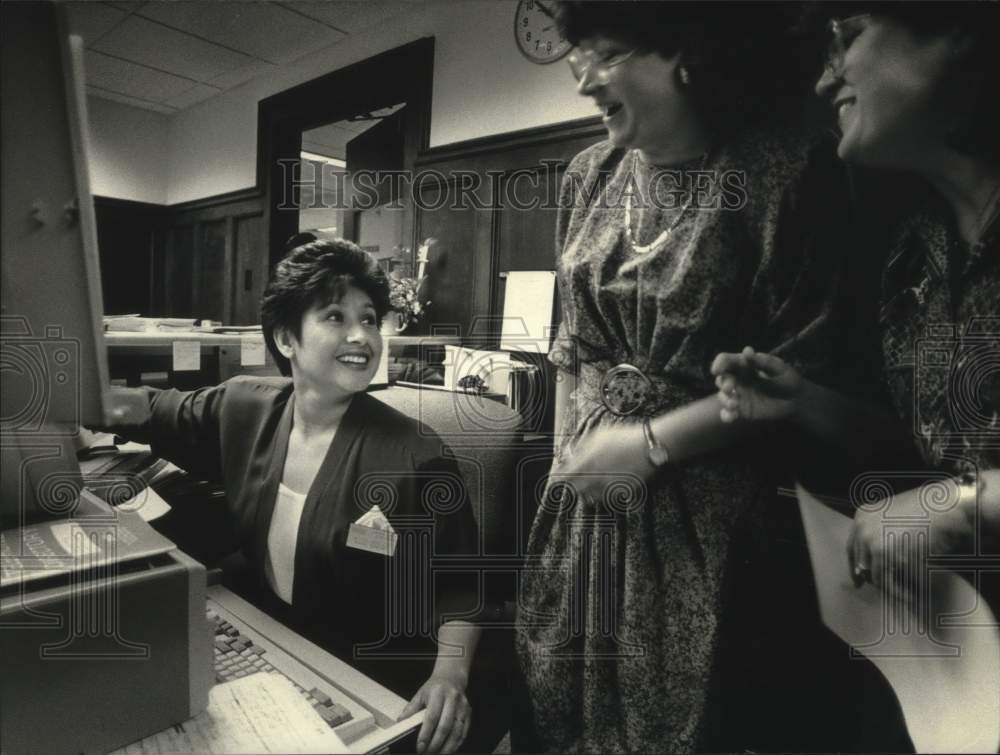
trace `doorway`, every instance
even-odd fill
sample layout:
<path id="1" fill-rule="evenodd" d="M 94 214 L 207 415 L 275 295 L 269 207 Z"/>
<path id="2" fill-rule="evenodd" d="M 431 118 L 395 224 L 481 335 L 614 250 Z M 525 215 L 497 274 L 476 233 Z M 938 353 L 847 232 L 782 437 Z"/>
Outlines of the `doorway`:
<path id="1" fill-rule="evenodd" d="M 297 202 L 299 231 L 314 230 L 326 235 L 346 238 L 356 243 L 375 257 L 386 272 L 391 272 L 397 255 L 404 246 L 403 226 L 404 212 L 400 199 L 374 181 L 370 191 L 356 201 L 354 185 L 361 171 L 370 176 L 380 172 L 403 171 L 406 103 L 397 103 L 391 106 L 303 131 Z"/>
<path id="2" fill-rule="evenodd" d="M 369 246 L 379 245 L 379 257 L 389 256 L 383 245 L 414 247 L 414 211 L 408 192 L 378 194 L 377 200 L 354 209 L 351 197 L 339 193 L 341 186 L 350 191 L 351 182 L 336 176 L 362 170 L 413 170 L 416 154 L 428 148 L 434 44 L 433 38 L 423 38 L 289 89 L 260 102 L 258 114 L 258 175 L 263 183 L 270 264 L 276 262 L 285 241 L 302 227 L 335 228 L 333 233 Z M 315 181 L 317 175 L 325 176 L 322 182 Z"/>

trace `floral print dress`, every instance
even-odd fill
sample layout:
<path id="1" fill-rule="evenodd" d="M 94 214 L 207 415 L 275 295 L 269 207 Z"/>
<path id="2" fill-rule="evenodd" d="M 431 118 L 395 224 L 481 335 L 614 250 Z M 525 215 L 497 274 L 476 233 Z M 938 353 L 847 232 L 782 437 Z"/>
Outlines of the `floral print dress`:
<path id="1" fill-rule="evenodd" d="M 832 146 L 790 130 L 750 133 L 710 152 L 702 161 L 667 169 L 651 166 L 604 141 L 576 156 L 564 176 L 558 232 L 558 280 L 564 316 L 549 358 L 561 370 L 576 374 L 575 415 L 559 438 L 553 472 L 559 472 L 559 454 L 586 432 L 666 412 L 716 392 L 709 367 L 715 354 L 749 345 L 779 355 L 810 375 L 826 369 L 831 353 L 831 317 L 842 260 L 846 189 Z M 775 492 L 767 458 L 746 445 L 661 469 L 637 499 L 613 484 L 601 500 L 579 500 L 547 490 L 531 530 L 516 633 L 520 678 L 525 686 L 522 746 L 547 751 L 688 751 L 719 748 L 725 715 L 720 700 L 720 645 L 731 628 L 726 623 L 727 598 L 739 569 L 738 544 L 752 535 L 760 503 Z M 604 407 L 600 386 L 605 371 L 623 362 L 637 367 L 652 381 L 653 397 L 635 416 L 619 417 Z M 631 215 L 635 244 L 647 244 L 669 227 L 666 241 L 645 253 L 637 253 L 625 237 L 625 193 L 639 189 Z"/>

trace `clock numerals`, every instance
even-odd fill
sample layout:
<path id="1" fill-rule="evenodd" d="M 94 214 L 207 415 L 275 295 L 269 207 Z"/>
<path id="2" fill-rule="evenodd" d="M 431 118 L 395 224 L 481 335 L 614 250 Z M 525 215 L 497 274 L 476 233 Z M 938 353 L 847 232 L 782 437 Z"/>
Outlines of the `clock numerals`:
<path id="1" fill-rule="evenodd" d="M 514 22 L 515 39 L 519 49 L 529 60 L 538 63 L 551 63 L 563 57 L 571 48 L 559 30 L 555 21 L 553 10 L 537 0 L 520 0 L 516 10 Z"/>

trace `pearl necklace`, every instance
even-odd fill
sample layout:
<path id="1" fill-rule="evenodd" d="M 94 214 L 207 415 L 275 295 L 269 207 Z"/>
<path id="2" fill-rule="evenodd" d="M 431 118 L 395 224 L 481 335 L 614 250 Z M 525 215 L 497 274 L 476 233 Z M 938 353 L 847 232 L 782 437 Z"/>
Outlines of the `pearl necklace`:
<path id="1" fill-rule="evenodd" d="M 691 191 L 682 207 L 669 226 L 665 229 L 650 243 L 646 245 L 636 244 L 631 222 L 632 206 L 632 192 L 625 195 L 625 237 L 633 251 L 638 254 L 646 254 L 662 245 L 669 238 L 693 203 L 694 199 L 694 191 Z M 697 170 L 703 170 L 709 155 L 707 150 L 702 156 Z M 635 175 L 638 162 L 638 152 L 633 149 L 633 175 Z"/>

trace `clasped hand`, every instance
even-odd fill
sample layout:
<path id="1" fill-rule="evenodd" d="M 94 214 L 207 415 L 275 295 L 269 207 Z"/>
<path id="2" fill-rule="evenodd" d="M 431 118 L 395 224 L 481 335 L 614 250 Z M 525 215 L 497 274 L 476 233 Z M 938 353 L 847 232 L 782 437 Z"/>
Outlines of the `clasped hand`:
<path id="1" fill-rule="evenodd" d="M 721 353 L 714 359 L 710 369 L 719 390 L 718 398 L 721 405 L 720 418 L 725 424 L 737 421 L 777 420 L 791 417 L 798 411 L 798 402 L 803 383 L 801 375 L 781 358 L 765 353 L 759 353 L 747 345 L 741 353 Z"/>
<path id="2" fill-rule="evenodd" d="M 467 681 L 463 675 L 435 671 L 428 679 L 409 702 L 397 719 L 402 720 L 422 709 L 427 709 L 417 738 L 417 753 L 452 753 L 460 746 L 467 736 L 471 720 L 471 707 L 464 692 Z"/>

